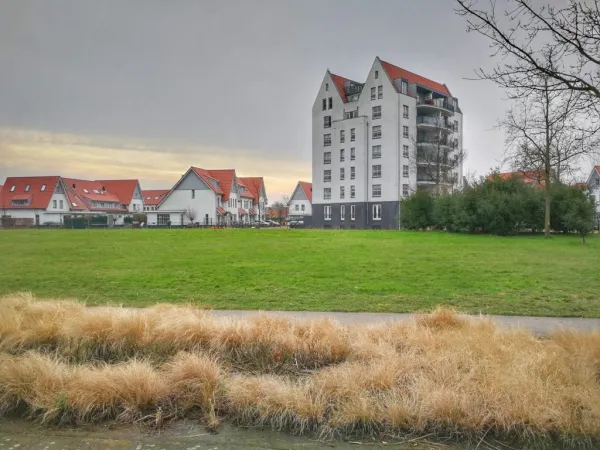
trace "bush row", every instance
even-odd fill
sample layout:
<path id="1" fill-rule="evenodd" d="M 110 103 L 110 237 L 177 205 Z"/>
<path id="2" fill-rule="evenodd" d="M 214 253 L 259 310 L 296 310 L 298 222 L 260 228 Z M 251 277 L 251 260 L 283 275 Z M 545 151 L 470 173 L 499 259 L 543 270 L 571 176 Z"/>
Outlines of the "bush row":
<path id="1" fill-rule="evenodd" d="M 494 176 L 493 179 L 482 179 L 460 192 L 434 197 L 423 191 L 419 191 L 410 197 L 403 200 L 401 206 L 401 221 L 403 229 L 440 229 L 456 232 L 482 232 L 499 235 L 508 235 L 526 232 L 536 232 L 544 230 L 545 200 L 544 189 L 539 186 L 526 184 L 517 177 L 506 179 Z M 594 199 L 587 190 L 559 183 L 553 183 L 550 188 L 551 198 L 551 229 L 556 232 L 576 232 L 584 236 L 594 228 L 596 221 L 596 211 Z"/>

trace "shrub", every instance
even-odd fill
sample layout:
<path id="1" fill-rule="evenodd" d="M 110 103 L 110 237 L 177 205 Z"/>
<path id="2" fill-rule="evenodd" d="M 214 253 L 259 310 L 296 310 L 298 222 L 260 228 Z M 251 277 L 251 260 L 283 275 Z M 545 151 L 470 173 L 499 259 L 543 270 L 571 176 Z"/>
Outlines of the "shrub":
<path id="1" fill-rule="evenodd" d="M 401 216 L 401 223 L 403 228 L 414 230 L 425 229 L 432 226 L 434 224 L 433 217 L 433 198 L 425 191 L 418 191 L 409 197 L 402 200 L 400 208 Z"/>

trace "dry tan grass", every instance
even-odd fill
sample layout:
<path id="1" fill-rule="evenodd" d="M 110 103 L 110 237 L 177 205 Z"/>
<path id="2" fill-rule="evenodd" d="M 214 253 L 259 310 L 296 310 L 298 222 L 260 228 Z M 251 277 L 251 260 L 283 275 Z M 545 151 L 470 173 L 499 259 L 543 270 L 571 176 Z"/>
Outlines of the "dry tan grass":
<path id="1" fill-rule="evenodd" d="M 199 309 L 162 306 L 138 312 L 116 308 L 90 310 L 69 302 L 38 302 L 27 296 L 0 299 L 0 376 L 0 409 L 4 411 L 26 406 L 28 412 L 45 420 L 96 420 L 111 418 L 127 421 L 145 418 L 160 425 L 166 419 L 199 412 L 208 426 L 214 428 L 222 417 L 231 417 L 239 424 L 262 424 L 298 432 L 318 431 L 327 435 L 371 432 L 458 434 L 469 437 L 488 435 L 506 437 L 600 439 L 600 333 L 557 332 L 544 340 L 522 330 L 503 330 L 487 319 L 469 320 L 443 309 L 416 318 L 415 322 L 345 327 L 330 321 L 296 322 L 264 314 L 248 320 L 219 319 Z"/>

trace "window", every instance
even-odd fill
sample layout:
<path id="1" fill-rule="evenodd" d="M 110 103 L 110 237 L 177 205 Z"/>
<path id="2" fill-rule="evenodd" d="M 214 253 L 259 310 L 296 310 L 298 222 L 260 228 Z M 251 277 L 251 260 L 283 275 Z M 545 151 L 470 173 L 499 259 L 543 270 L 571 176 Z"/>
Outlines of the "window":
<path id="1" fill-rule="evenodd" d="M 40 189 L 41 192 L 44 192 L 46 189 L 47 185 L 45 184 L 43 184 Z"/>
<path id="2" fill-rule="evenodd" d="M 344 119 L 349 119 L 358 117 L 358 109 L 350 111 L 344 111 Z"/>
<path id="3" fill-rule="evenodd" d="M 59 200 L 59 208 L 62 209 L 64 208 L 64 205 L 63 200 Z"/>
<path id="4" fill-rule="evenodd" d="M 407 165 L 403 165 L 402 176 L 406 178 L 409 177 L 409 166 Z"/>
<path id="5" fill-rule="evenodd" d="M 195 191 L 193 188 L 191 191 L 191 198 L 194 199 L 195 199 Z"/>
<path id="6" fill-rule="evenodd" d="M 324 199 L 331 199 L 331 188 L 324 188 Z"/>
<path id="7" fill-rule="evenodd" d="M 324 98 L 322 101 L 322 109 L 323 111 L 327 109 L 327 100 Z"/>
<path id="8" fill-rule="evenodd" d="M 27 192 L 30 190 L 31 186 L 30 184 L 27 184 L 25 187 L 24 191 Z"/>
<path id="9" fill-rule="evenodd" d="M 340 143 L 344 143 L 345 141 L 345 130 L 340 130 Z"/>
<path id="10" fill-rule="evenodd" d="M 409 130 L 408 126 L 403 126 L 403 137 L 405 138 L 409 138 Z"/>
<path id="11" fill-rule="evenodd" d="M 355 186 L 353 185 L 351 186 L 350 187 L 350 196 L 351 198 L 355 198 Z"/>
<path id="12" fill-rule="evenodd" d="M 454 121 L 454 125 L 453 129 L 456 133 L 458 130 L 458 121 Z"/>
<path id="13" fill-rule="evenodd" d="M 350 160 L 355 160 L 355 148 L 351 148 L 350 151 L 351 151 Z"/>
<path id="14" fill-rule="evenodd" d="M 76 202 L 72 202 L 72 206 L 75 207 L 77 207 L 78 206 Z"/>
<path id="15" fill-rule="evenodd" d="M 28 200 L 20 200 L 14 199 L 13 198 L 12 203 L 13 206 L 26 205 L 28 204 Z"/>
<path id="16" fill-rule="evenodd" d="M 55 209 L 57 208 L 57 200 L 54 200 L 52 201 L 53 209 Z"/>
<path id="17" fill-rule="evenodd" d="M 325 152 L 324 155 L 324 164 L 331 164 L 331 152 Z"/>
<path id="18" fill-rule="evenodd" d="M 340 168 L 340 180 L 344 180 L 345 178 L 345 170 L 344 168 Z"/>
<path id="19" fill-rule="evenodd" d="M 331 116 L 324 116 L 324 128 L 330 128 L 331 126 Z"/>
<path id="20" fill-rule="evenodd" d="M 297 203 L 295 206 L 295 211 L 299 211 L 299 206 Z"/>
<path id="21" fill-rule="evenodd" d="M 326 91 L 328 91 L 328 87 L 329 87 L 328 83 L 326 83 L 325 88 Z"/>
<path id="22" fill-rule="evenodd" d="M 596 181 L 596 186 L 599 186 L 600 184 L 600 178 L 596 178 L 595 183 Z"/>
<path id="23" fill-rule="evenodd" d="M 378 79 L 379 75 L 379 72 L 376 70 L 374 74 L 374 78 L 377 79 Z"/>
<path id="24" fill-rule="evenodd" d="M 350 218 L 351 220 L 355 220 L 355 205 L 351 205 L 350 208 Z"/>
<path id="25" fill-rule="evenodd" d="M 303 203 L 301 206 L 301 211 L 304 212 L 305 210 L 305 206 Z"/>
<path id="26" fill-rule="evenodd" d="M 406 197 L 409 195 L 409 185 L 407 184 L 403 184 L 402 187 L 402 194 L 405 198 Z"/>
<path id="27" fill-rule="evenodd" d="M 351 167 L 350 170 L 350 178 L 351 180 L 355 179 L 355 167 Z"/>
<path id="28" fill-rule="evenodd" d="M 402 80 L 401 83 L 401 93 L 407 95 L 408 87 L 408 82 L 406 80 Z"/>
<path id="29" fill-rule="evenodd" d="M 373 87 L 371 89 L 371 100 L 375 100 L 376 98 L 376 89 L 377 88 Z"/>
<path id="30" fill-rule="evenodd" d="M 340 186 L 340 199 L 344 199 L 345 197 L 345 188 L 344 186 Z"/>
<path id="31" fill-rule="evenodd" d="M 10 192 L 14 192 L 16 187 L 15 185 L 12 185 L 10 189 Z"/>
<path id="32" fill-rule="evenodd" d="M 157 225 L 168 225 L 168 223 L 170 220 L 170 214 L 157 214 Z"/>
<path id="33" fill-rule="evenodd" d="M 373 219 L 376 220 L 381 220 L 381 206 L 380 204 L 376 204 L 372 206 L 373 215 Z"/>
<path id="34" fill-rule="evenodd" d="M 408 145 L 403 145 L 403 156 L 404 158 L 408 158 L 409 156 L 409 149 Z"/>
<path id="35" fill-rule="evenodd" d="M 372 168 L 372 177 L 375 178 L 380 178 L 381 176 L 381 165 L 373 165 Z"/>
<path id="36" fill-rule="evenodd" d="M 381 158 L 381 145 L 376 145 L 372 147 L 372 158 L 375 159 Z"/>
<path id="37" fill-rule="evenodd" d="M 331 182 L 331 170 L 324 170 L 324 182 Z"/>
<path id="38" fill-rule="evenodd" d="M 324 137 L 324 146 L 331 146 L 331 134 L 325 134 Z"/>
<path id="39" fill-rule="evenodd" d="M 329 109 L 332 109 L 333 106 L 332 97 L 329 97 L 328 101 L 328 105 Z"/>
<path id="40" fill-rule="evenodd" d="M 381 117 L 381 106 L 375 106 L 373 107 L 372 108 L 372 118 L 373 120 L 380 119 Z"/>
<path id="41" fill-rule="evenodd" d="M 350 139 L 351 141 L 355 141 L 356 136 L 355 133 L 355 128 L 351 128 L 350 133 Z"/>
<path id="42" fill-rule="evenodd" d="M 331 220 L 331 206 L 325 206 L 324 209 L 324 220 Z"/>
<path id="43" fill-rule="evenodd" d="M 343 221 L 345 220 L 345 205 L 341 205 L 340 208 L 340 220 Z"/>
<path id="44" fill-rule="evenodd" d="M 377 125 L 372 127 L 372 138 L 375 139 L 380 139 L 381 137 L 381 125 Z"/>
<path id="45" fill-rule="evenodd" d="M 381 197 L 381 184 L 373 184 L 372 187 L 372 197 Z"/>
<path id="46" fill-rule="evenodd" d="M 403 105 L 403 118 L 409 119 L 409 107 L 407 105 Z"/>
<path id="47" fill-rule="evenodd" d="M 342 149 L 340 151 L 340 162 L 344 162 L 345 160 L 345 151 L 346 150 Z"/>
<path id="48" fill-rule="evenodd" d="M 377 95 L 378 99 L 382 99 L 383 97 L 383 87 L 381 84 L 377 89 Z"/>

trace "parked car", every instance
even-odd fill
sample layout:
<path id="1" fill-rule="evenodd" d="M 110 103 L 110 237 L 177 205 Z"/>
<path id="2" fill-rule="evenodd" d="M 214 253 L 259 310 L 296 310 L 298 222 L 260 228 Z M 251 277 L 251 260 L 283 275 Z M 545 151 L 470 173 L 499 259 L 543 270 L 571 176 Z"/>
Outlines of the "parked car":
<path id="1" fill-rule="evenodd" d="M 304 228 L 304 222 L 303 220 L 299 220 L 297 221 L 293 221 L 289 223 L 290 228 Z"/>
<path id="2" fill-rule="evenodd" d="M 271 226 L 278 227 L 280 226 L 280 223 L 273 220 L 267 220 L 267 221 Z"/>
<path id="3" fill-rule="evenodd" d="M 264 228 L 265 227 L 270 227 L 271 225 L 269 222 L 265 221 L 255 221 L 251 223 L 251 226 L 255 228 L 260 227 Z"/>

